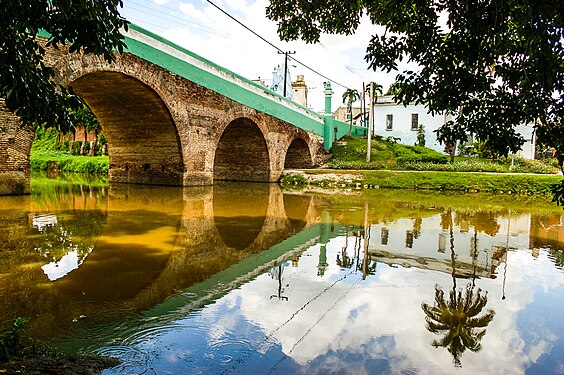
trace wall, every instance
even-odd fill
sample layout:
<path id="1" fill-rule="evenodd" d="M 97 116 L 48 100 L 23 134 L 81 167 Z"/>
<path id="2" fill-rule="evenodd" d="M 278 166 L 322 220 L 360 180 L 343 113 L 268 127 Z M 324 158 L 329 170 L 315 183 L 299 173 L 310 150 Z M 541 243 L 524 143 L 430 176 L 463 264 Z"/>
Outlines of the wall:
<path id="1" fill-rule="evenodd" d="M 29 157 L 29 151 L 33 142 L 34 132 L 31 127 L 21 125 L 18 118 L 5 107 L 4 99 L 0 98 L 0 195 L 17 194 L 25 194 L 29 193 L 29 180 L 30 176 Z"/>
<path id="2" fill-rule="evenodd" d="M 425 138 L 426 142 L 425 146 L 440 152 L 444 152 L 444 146 L 439 144 L 436 138 L 434 131 L 444 124 L 445 120 L 443 115 L 432 115 L 428 113 L 424 105 L 410 105 L 405 107 L 402 105 L 396 105 L 391 96 L 378 97 L 378 102 L 374 109 L 374 118 L 375 134 L 385 137 L 390 137 L 400 138 L 399 143 L 410 145 L 415 145 L 417 138 L 417 132 L 411 129 L 411 115 L 415 113 L 418 114 L 418 123 L 424 125 L 426 136 Z M 393 115 L 393 123 L 392 130 L 386 130 L 386 116 L 389 114 Z"/>
<path id="3" fill-rule="evenodd" d="M 375 122 L 375 134 L 385 137 L 391 136 L 402 139 L 398 143 L 410 145 L 415 145 L 417 138 L 417 132 L 411 129 L 411 115 L 417 113 L 419 118 L 417 122 L 425 127 L 425 135 L 426 142 L 425 146 L 440 152 L 444 152 L 444 145 L 439 144 L 437 140 L 435 131 L 444 124 L 447 120 L 444 115 L 430 115 L 424 105 L 410 105 L 406 106 L 395 104 L 392 96 L 384 96 L 379 98 L 374 110 Z M 516 155 L 527 159 L 534 159 L 535 151 L 535 141 L 533 135 L 533 125 L 518 125 L 515 130 L 527 141 Z M 386 117 L 389 113 L 393 115 L 393 126 L 392 130 L 386 130 Z"/>

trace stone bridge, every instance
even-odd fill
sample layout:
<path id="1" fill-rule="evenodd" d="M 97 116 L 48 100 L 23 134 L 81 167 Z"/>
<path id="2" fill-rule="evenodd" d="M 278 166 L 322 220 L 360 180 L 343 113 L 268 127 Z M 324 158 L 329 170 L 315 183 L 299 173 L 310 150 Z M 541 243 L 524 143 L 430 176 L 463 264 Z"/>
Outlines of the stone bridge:
<path id="1" fill-rule="evenodd" d="M 319 114 L 258 85 L 132 24 L 126 35 L 127 50 L 122 54 L 116 54 L 116 60 L 110 63 L 97 56 L 75 53 L 71 54 L 63 48 L 47 50 L 46 63 L 55 69 L 55 81 L 74 90 L 96 115 L 108 142 L 109 161 L 109 178 L 112 182 L 182 186 L 211 184 L 215 180 L 276 182 L 285 168 L 307 168 L 318 164 L 335 139 L 348 133 L 350 125 L 333 120 L 330 113 L 331 85 L 326 85 L 326 115 Z M 19 194 L 29 192 L 29 155 L 34 133 L 33 129 L 20 125 L 16 116 L 7 112 L 0 100 L 0 194 Z M 363 128 L 354 128 L 357 133 L 365 132 Z"/>

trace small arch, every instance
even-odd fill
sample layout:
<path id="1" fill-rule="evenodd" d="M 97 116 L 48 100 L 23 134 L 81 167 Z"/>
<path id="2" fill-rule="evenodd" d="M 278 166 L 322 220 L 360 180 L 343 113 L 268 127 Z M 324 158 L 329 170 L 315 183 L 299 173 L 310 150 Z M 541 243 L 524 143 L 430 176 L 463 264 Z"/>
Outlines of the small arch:
<path id="1" fill-rule="evenodd" d="M 270 163 L 268 150 L 265 139 L 260 129 L 255 122 L 247 118 L 239 118 L 230 122 L 223 132 L 220 138 L 216 149 L 214 161 L 214 180 L 241 181 L 268 182 L 270 179 Z"/>
<path id="2" fill-rule="evenodd" d="M 284 169 L 299 169 L 312 168 L 313 164 L 311 156 L 309 147 L 305 140 L 301 138 L 296 138 L 291 143 L 286 154 Z"/>

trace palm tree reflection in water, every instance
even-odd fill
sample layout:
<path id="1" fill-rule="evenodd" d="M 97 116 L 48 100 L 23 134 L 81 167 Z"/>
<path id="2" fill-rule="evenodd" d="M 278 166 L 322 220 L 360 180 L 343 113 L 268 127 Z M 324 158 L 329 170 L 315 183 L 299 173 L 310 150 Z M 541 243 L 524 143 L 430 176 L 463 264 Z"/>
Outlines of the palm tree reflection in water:
<path id="1" fill-rule="evenodd" d="M 435 302 L 433 306 L 422 302 L 421 306 L 425 314 L 426 326 L 427 330 L 435 334 L 443 335 L 442 339 L 431 342 L 434 347 L 445 347 L 453 357 L 455 367 L 462 367 L 461 357 L 466 349 L 476 352 L 480 350 L 481 346 L 480 342 L 486 333 L 485 327 L 491 322 L 495 314 L 493 310 L 487 310 L 486 315 L 478 316 L 487 304 L 487 293 L 474 286 L 474 280 L 463 289 L 457 289 L 455 273 L 455 259 L 452 214 L 449 208 L 448 213 L 450 217 L 449 228 L 453 287 L 447 298 L 440 285 L 435 285 Z"/>

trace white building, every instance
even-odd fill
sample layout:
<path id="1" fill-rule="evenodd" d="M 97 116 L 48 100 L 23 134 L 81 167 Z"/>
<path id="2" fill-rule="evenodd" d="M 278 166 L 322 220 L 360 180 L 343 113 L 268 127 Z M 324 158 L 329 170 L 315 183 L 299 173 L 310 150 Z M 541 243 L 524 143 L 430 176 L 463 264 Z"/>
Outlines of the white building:
<path id="1" fill-rule="evenodd" d="M 417 138 L 417 130 L 420 124 L 424 126 L 425 132 L 425 146 L 440 152 L 444 152 L 444 145 L 439 144 L 436 138 L 435 130 L 442 126 L 449 119 L 442 115 L 430 115 L 423 104 L 403 106 L 395 103 L 391 95 L 378 97 L 374 110 L 374 134 L 379 135 L 385 138 L 390 137 L 399 138 L 398 142 L 404 144 L 411 145 L 415 145 Z"/>
<path id="2" fill-rule="evenodd" d="M 453 118 L 449 115 L 431 115 L 427 110 L 423 104 L 405 106 L 400 104 L 395 103 L 391 95 L 378 97 L 374 110 L 374 134 L 379 135 L 385 138 L 390 137 L 396 138 L 399 143 L 410 145 L 415 145 L 417 138 L 417 130 L 419 125 L 423 125 L 425 130 L 425 146 L 440 152 L 444 152 L 444 145 L 439 144 L 435 131 L 446 122 Z M 515 129 L 526 141 L 522 148 L 516 155 L 520 156 L 527 159 L 534 159 L 535 151 L 535 142 L 532 125 L 520 125 Z"/>

